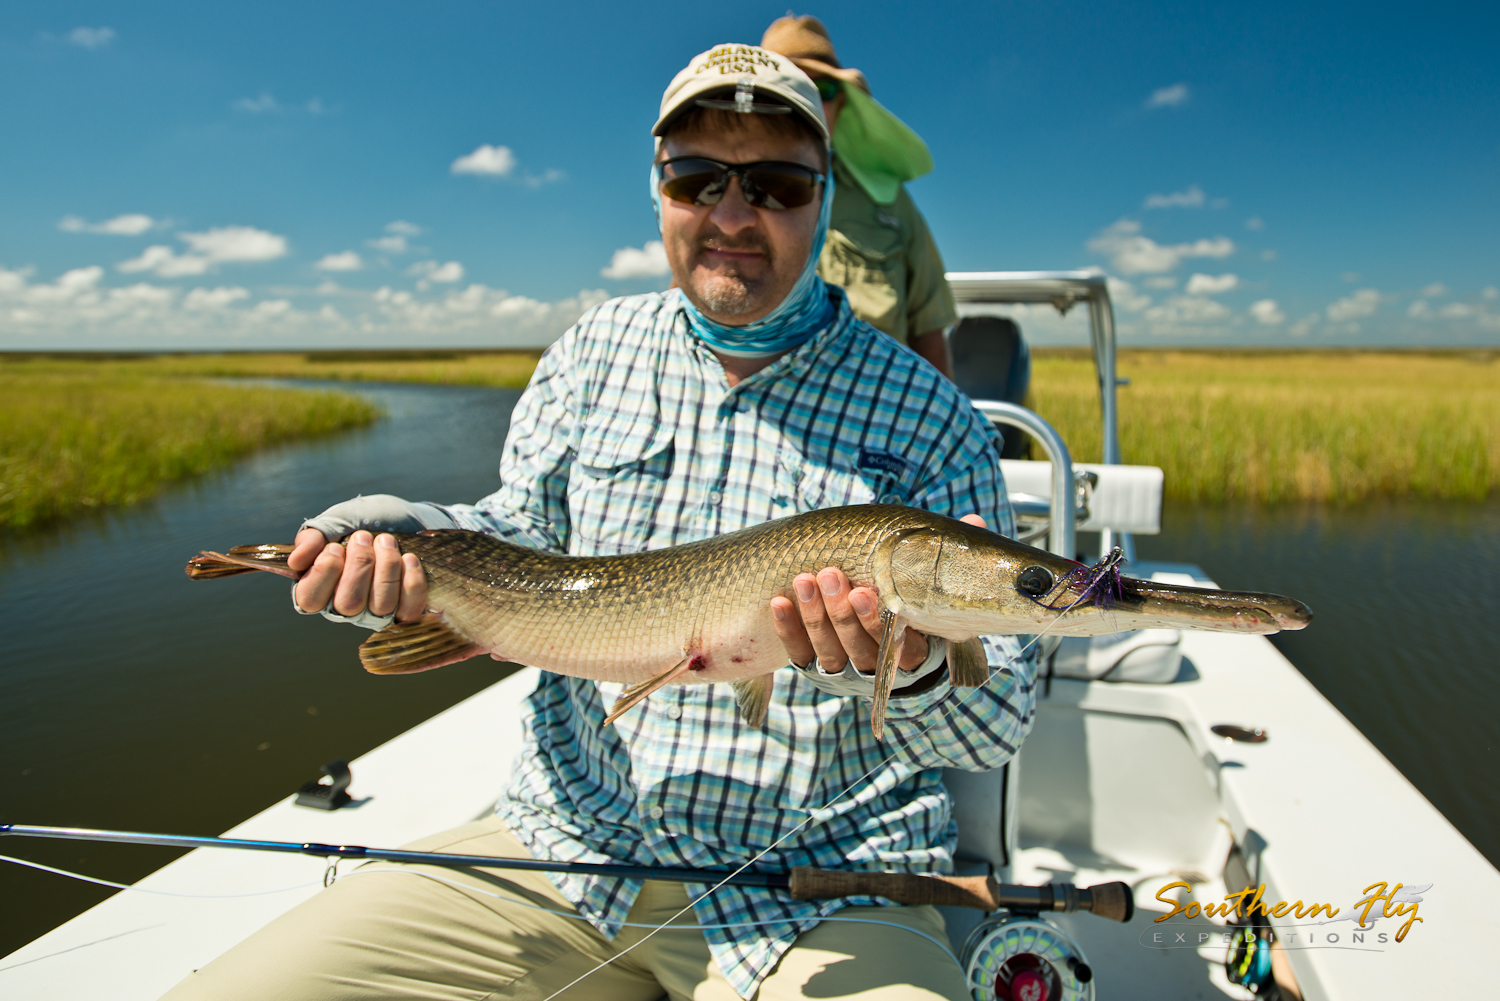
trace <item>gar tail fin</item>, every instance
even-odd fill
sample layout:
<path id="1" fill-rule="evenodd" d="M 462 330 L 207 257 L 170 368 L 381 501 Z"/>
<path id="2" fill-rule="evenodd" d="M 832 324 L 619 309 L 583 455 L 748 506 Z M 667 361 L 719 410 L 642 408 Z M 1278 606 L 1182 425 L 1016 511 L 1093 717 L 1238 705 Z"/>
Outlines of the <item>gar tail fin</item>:
<path id="1" fill-rule="evenodd" d="M 892 690 L 903 646 L 907 620 L 902 616 L 883 611 L 884 629 L 877 656 L 871 721 L 872 731 L 877 740 L 883 739 L 883 730 L 886 707 Z"/>
<path id="2" fill-rule="evenodd" d="M 401 674 L 422 672 L 465 660 L 485 652 L 485 648 L 476 644 L 456 631 L 441 614 L 430 613 L 415 621 L 406 623 L 394 622 L 370 636 L 359 647 L 360 661 L 367 671 L 376 674 Z"/>
<path id="3" fill-rule="evenodd" d="M 626 688 L 611 708 L 604 721 L 605 726 L 611 724 L 626 712 L 654 692 L 661 688 L 680 675 L 690 670 L 695 658 L 690 655 L 664 672 L 648 680 Z"/>
<path id="4" fill-rule="evenodd" d="M 990 667 L 981 641 L 977 636 L 960 642 L 949 641 L 947 657 L 950 684 L 956 687 L 978 687 L 988 682 L 990 675 Z"/>
<path id="5" fill-rule="evenodd" d="M 740 717 L 750 727 L 761 727 L 765 720 L 768 706 L 774 685 L 773 674 L 765 674 L 755 677 L 731 682 L 730 686 L 735 696 Z"/>
<path id="6" fill-rule="evenodd" d="M 296 580 L 303 576 L 287 567 L 287 559 L 295 547 L 289 545 L 237 545 L 226 554 L 210 551 L 203 551 L 189 561 L 185 569 L 186 575 L 193 580 L 211 580 L 259 570 L 267 571 Z"/>

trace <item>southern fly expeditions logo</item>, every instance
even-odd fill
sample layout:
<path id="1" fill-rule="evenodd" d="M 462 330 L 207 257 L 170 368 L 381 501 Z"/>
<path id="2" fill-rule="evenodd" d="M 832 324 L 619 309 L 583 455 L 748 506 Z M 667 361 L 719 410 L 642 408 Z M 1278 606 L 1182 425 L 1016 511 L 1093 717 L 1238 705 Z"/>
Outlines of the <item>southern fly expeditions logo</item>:
<path id="1" fill-rule="evenodd" d="M 1201 919 L 1232 921 L 1239 926 L 1272 924 L 1282 949 L 1329 949 L 1377 951 L 1392 941 L 1402 943 L 1415 924 L 1426 922 L 1417 912 L 1431 884 L 1417 885 L 1374 883 L 1361 890 L 1362 897 L 1347 909 L 1328 903 L 1279 900 L 1272 903 L 1264 899 L 1265 883 L 1223 896 L 1223 903 L 1195 901 L 1172 896 L 1174 890 L 1192 891 L 1191 883 L 1179 880 L 1162 886 L 1155 898 L 1169 907 L 1139 938 L 1140 945 L 1152 949 L 1197 948 L 1212 944 L 1230 945 L 1235 928 Z M 1379 928 L 1381 921 L 1392 922 Z"/>

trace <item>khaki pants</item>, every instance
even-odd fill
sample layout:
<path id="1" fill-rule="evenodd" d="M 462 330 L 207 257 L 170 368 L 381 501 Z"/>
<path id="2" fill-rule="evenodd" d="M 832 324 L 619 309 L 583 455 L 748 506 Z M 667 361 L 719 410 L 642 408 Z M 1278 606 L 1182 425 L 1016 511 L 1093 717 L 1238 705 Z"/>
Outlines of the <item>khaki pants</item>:
<path id="1" fill-rule="evenodd" d="M 567 988 L 559 1000 L 655 1001 L 665 995 L 673 1001 L 739 1001 L 718 970 L 690 911 L 677 921 L 685 927 L 665 930 L 571 988 L 566 985 L 645 938 L 650 929 L 626 928 L 611 942 L 577 914 L 544 874 L 374 862 L 352 872 L 181 982 L 162 1001 L 323 1001 L 384 998 L 478 1001 L 497 998 L 542 1001 Z M 932 907 L 848 907 L 835 917 L 883 921 L 900 927 L 827 920 L 801 936 L 759 988 L 758 1001 L 849 998 L 864 1001 L 968 1001 L 963 973 L 940 947 L 906 928 L 946 941 L 942 918 Z M 412 844 L 410 849 L 526 858 L 526 849 L 493 817 Z M 689 903 L 682 884 L 649 881 L 630 912 L 630 922 L 659 925 Z"/>

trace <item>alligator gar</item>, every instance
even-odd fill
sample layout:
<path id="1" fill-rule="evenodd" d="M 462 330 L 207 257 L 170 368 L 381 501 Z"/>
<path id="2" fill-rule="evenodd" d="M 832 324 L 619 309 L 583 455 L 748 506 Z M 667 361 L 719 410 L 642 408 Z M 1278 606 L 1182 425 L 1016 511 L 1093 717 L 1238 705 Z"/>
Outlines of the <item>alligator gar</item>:
<path id="1" fill-rule="evenodd" d="M 954 685 L 975 687 L 988 681 L 989 668 L 978 636 L 988 634 L 1094 635 L 1154 627 L 1260 634 L 1305 628 L 1312 614 L 1301 602 L 1273 594 L 1221 591 L 1129 578 L 1119 573 L 1116 558 L 1088 567 L 950 518 L 906 506 L 864 505 L 808 512 L 680 546 L 620 556 L 576 557 L 541 552 L 461 529 L 396 536 L 400 550 L 419 556 L 428 584 L 428 612 L 417 622 L 391 624 L 360 646 L 361 662 L 372 673 L 395 674 L 427 670 L 487 653 L 552 672 L 627 685 L 606 723 L 666 684 L 729 683 L 747 723 L 763 723 L 775 673 L 788 659 L 774 628 L 768 603 L 776 596 L 793 598 L 793 578 L 836 566 L 856 586 L 876 589 L 885 626 L 877 661 L 872 726 L 879 737 L 906 629 L 946 639 L 949 676 Z M 204 551 L 186 570 L 193 579 L 209 579 L 261 569 L 298 579 L 286 565 L 291 546 L 240 546 L 225 554 Z"/>

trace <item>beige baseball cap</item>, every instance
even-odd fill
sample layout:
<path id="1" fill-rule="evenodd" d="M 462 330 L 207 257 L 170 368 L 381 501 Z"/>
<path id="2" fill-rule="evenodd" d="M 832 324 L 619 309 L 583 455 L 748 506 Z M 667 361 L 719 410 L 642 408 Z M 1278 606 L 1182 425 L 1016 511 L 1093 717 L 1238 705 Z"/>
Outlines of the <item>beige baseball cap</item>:
<path id="1" fill-rule="evenodd" d="M 787 57 L 760 47 L 741 44 L 721 44 L 696 56 L 670 83 L 663 95 L 659 117 L 651 133 L 660 138 L 673 120 L 694 107 L 701 106 L 748 113 L 777 114 L 799 114 L 812 124 L 826 144 L 830 139 L 818 91 L 810 78 Z"/>

